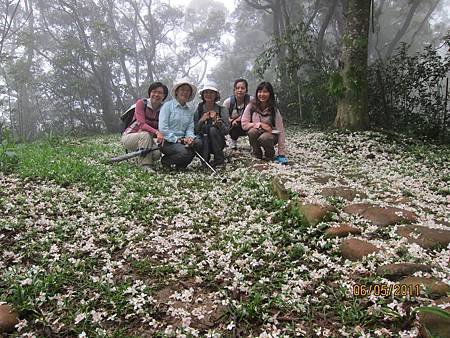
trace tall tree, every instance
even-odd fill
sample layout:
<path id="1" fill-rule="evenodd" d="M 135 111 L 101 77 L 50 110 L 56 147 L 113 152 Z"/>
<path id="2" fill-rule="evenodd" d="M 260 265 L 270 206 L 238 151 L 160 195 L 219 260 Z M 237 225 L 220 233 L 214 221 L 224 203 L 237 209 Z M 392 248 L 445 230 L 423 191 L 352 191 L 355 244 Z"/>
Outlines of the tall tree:
<path id="1" fill-rule="evenodd" d="M 411 6 L 401 27 L 400 30 L 398 30 L 393 39 L 389 45 L 386 54 L 386 58 L 392 57 L 391 56 L 395 48 L 401 39 L 408 29 L 410 25 L 412 19 L 417 9 L 421 2 L 421 0 L 413 0 Z"/>
<path id="2" fill-rule="evenodd" d="M 368 41 L 370 10 L 371 1 L 365 0 L 347 0 L 346 18 L 341 56 L 341 76 L 344 90 L 338 102 L 337 114 L 334 123 L 337 128 L 342 128 L 354 130 L 359 130 L 367 128 L 369 120 L 368 115 L 368 91 L 367 70 L 368 48 Z"/>

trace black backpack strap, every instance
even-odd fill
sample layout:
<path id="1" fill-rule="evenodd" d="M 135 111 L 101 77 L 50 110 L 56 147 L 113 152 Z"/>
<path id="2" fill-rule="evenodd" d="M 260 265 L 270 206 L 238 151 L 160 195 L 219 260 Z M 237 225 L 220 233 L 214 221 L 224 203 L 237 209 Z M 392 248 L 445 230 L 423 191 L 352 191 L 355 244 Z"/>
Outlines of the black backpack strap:
<path id="1" fill-rule="evenodd" d="M 245 94 L 244 99 L 244 110 L 245 108 L 248 104 L 250 101 L 250 96 L 249 94 Z"/>
<path id="2" fill-rule="evenodd" d="M 274 129 L 276 126 L 276 109 L 274 106 L 272 109 L 271 118 L 271 122 Z"/>
<path id="3" fill-rule="evenodd" d="M 230 102 L 228 110 L 229 110 L 229 116 L 233 115 L 232 114 L 232 112 L 234 108 L 235 105 L 236 107 L 236 98 L 233 94 L 230 98 Z"/>

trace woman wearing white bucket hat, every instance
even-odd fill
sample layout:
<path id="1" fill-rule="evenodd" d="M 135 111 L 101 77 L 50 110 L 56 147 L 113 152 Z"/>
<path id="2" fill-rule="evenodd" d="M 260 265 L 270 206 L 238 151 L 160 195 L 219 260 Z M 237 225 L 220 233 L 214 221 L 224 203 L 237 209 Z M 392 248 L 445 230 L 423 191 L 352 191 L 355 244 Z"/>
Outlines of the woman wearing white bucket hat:
<path id="1" fill-rule="evenodd" d="M 209 162 L 210 156 L 212 153 L 214 156 L 214 160 L 211 164 L 214 166 L 219 166 L 224 164 L 224 155 L 223 150 L 225 146 L 225 135 L 227 135 L 229 126 L 228 119 L 228 111 L 217 103 L 220 99 L 220 94 L 217 88 L 212 85 L 205 85 L 200 91 L 200 96 L 202 100 L 199 104 L 197 110 L 194 115 L 194 127 L 196 135 L 198 135 L 201 142 L 202 155 L 204 156 L 205 160 Z"/>
<path id="2" fill-rule="evenodd" d="M 173 99 L 164 104 L 161 110 L 159 120 L 159 130 L 164 134 L 164 142 L 161 150 L 164 155 L 161 161 L 164 167 L 170 167 L 174 164 L 177 169 L 182 169 L 187 167 L 194 157 L 194 127 L 193 112 L 186 103 L 192 101 L 195 96 L 197 89 L 195 85 L 187 79 L 180 79 L 174 83 L 171 92 Z"/>

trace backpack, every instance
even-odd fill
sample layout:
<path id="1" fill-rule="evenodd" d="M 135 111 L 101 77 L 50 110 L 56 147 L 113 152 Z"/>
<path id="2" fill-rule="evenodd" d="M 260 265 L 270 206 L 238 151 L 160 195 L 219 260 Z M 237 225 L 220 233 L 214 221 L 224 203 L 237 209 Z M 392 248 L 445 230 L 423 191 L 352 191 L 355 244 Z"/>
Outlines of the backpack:
<path id="1" fill-rule="evenodd" d="M 135 120 L 134 116 L 136 103 L 134 104 L 127 109 L 120 117 L 121 121 L 121 133 L 123 133 Z M 146 110 L 147 106 L 147 100 L 149 100 L 145 98 L 143 99 L 142 99 L 144 103 L 144 111 Z"/>
<path id="2" fill-rule="evenodd" d="M 229 112 L 229 116 L 231 117 L 233 111 L 237 104 L 235 95 L 232 95 L 230 99 Z M 250 96 L 249 94 L 245 94 L 244 99 L 244 109 L 250 101 Z"/>

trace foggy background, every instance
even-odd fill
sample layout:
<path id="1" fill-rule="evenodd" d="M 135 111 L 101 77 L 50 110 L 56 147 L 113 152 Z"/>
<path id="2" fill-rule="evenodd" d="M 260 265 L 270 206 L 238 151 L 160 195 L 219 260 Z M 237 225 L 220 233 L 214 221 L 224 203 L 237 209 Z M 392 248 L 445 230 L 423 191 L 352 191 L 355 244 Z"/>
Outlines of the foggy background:
<path id="1" fill-rule="evenodd" d="M 127 0 L 118 2 L 111 0 L 57 0 L 50 2 L 42 0 L 1 0 L 0 71 L 0 130 L 19 140 L 30 140 L 50 132 L 61 134 L 89 134 L 119 131 L 119 115 L 138 98 L 146 96 L 148 85 L 154 81 L 161 81 L 171 87 L 175 78 L 188 77 L 198 85 L 211 82 L 216 83 L 224 99 L 231 94 L 234 79 L 242 77 L 249 81 L 249 91 L 253 96 L 257 83 L 263 79 L 273 82 L 276 88 L 279 104 L 287 123 L 326 127 L 336 114 L 336 84 L 334 74 L 339 71 L 339 61 L 344 25 L 345 0 L 244 0 L 227 3 L 211 0 L 196 0 L 182 6 L 180 1 Z M 372 125 L 396 128 L 395 121 L 403 128 L 432 136 L 446 135 L 448 131 L 448 56 L 450 0 L 400 0 L 396 1 L 374 0 L 369 39 L 370 86 L 369 91 Z M 419 81 L 429 91 L 417 90 Z"/>

